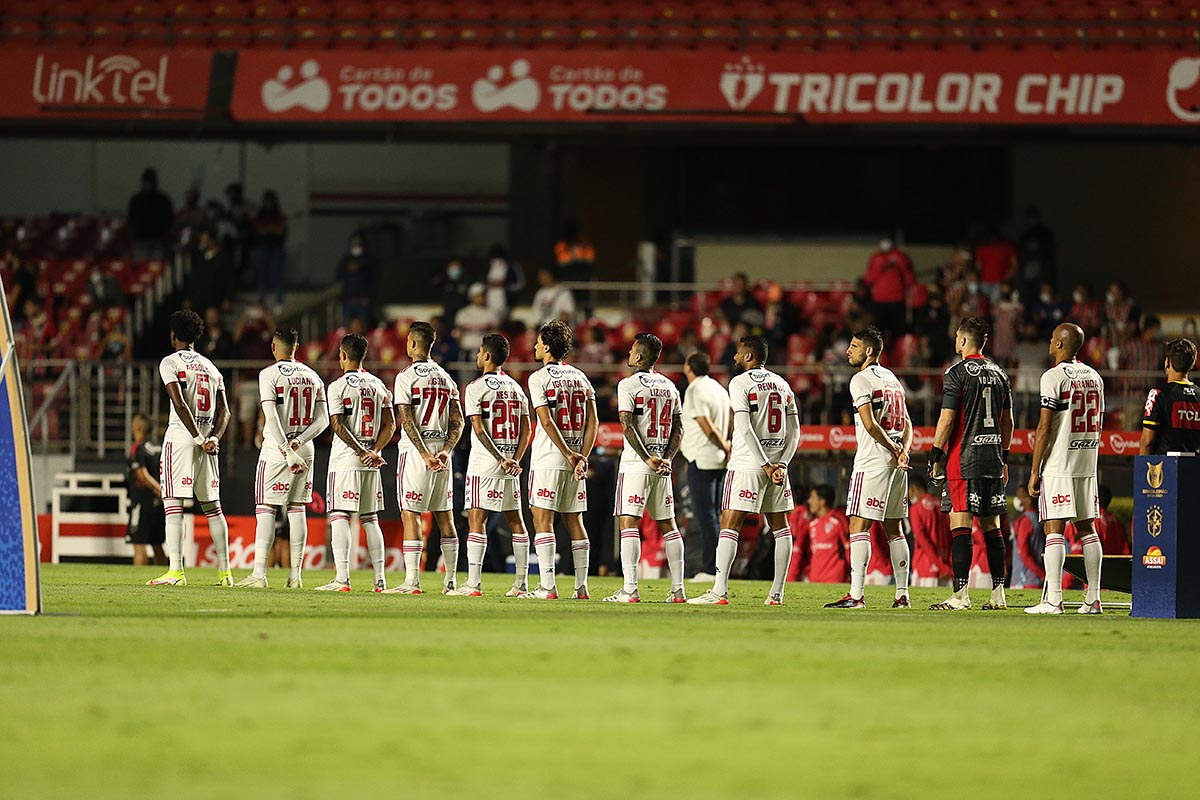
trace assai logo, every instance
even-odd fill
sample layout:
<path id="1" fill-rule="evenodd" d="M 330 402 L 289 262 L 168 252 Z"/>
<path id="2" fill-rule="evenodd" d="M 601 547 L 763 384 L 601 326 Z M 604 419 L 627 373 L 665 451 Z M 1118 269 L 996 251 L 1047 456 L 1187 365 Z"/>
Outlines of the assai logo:
<path id="1" fill-rule="evenodd" d="M 1150 569 L 1162 569 L 1166 564 L 1167 559 L 1160 548 L 1156 546 L 1151 546 L 1142 559 L 1142 565 Z"/>
<path id="2" fill-rule="evenodd" d="M 1163 513 L 1161 507 L 1157 505 L 1153 505 L 1146 511 L 1146 518 L 1147 532 L 1152 538 L 1161 535 L 1163 526 Z"/>

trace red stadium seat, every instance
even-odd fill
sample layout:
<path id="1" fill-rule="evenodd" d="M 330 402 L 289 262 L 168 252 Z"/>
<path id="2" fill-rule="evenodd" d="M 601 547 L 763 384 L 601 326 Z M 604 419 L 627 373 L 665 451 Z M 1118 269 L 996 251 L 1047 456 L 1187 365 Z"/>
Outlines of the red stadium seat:
<path id="1" fill-rule="evenodd" d="M 733 49 L 738 46 L 740 35 L 738 28 L 732 25 L 708 24 L 700 27 L 696 44 L 698 48 L 709 49 Z"/>
<path id="2" fill-rule="evenodd" d="M 251 16 L 252 8 L 248 4 L 231 0 L 215 0 L 210 7 L 210 16 L 214 21 L 237 22 L 243 21 Z"/>
<path id="3" fill-rule="evenodd" d="M 495 9 L 486 3 L 475 0 L 468 0 L 470 1 L 460 3 L 453 6 L 454 17 L 458 19 L 477 22 L 489 20 L 496 17 Z"/>
<path id="4" fill-rule="evenodd" d="M 966 24 L 957 23 L 943 25 L 941 29 L 941 36 L 940 49 L 955 52 L 969 51 L 973 49 L 973 43 L 975 39 L 975 29 Z"/>
<path id="5" fill-rule="evenodd" d="M 530 6 L 521 6 L 517 4 L 504 4 L 494 10 L 494 17 L 501 20 L 514 21 L 537 20 L 548 23 L 558 23 L 567 22 L 577 18 L 581 7 L 577 4 L 550 0 L 542 2 L 537 2 Z"/>
<path id="6" fill-rule="evenodd" d="M 371 47 L 375 49 L 392 49 L 408 43 L 409 27 L 400 24 L 387 22 L 377 22 L 373 25 L 374 37 Z"/>
<path id="7" fill-rule="evenodd" d="M 456 26 L 457 35 L 454 44 L 454 48 L 478 48 L 491 46 L 495 40 L 497 28 L 485 25 L 468 25 Z"/>
<path id="8" fill-rule="evenodd" d="M 678 50 L 683 49 L 690 49 L 695 45 L 698 33 L 694 26 L 671 24 L 660 26 L 656 46 L 660 49 Z"/>
<path id="9" fill-rule="evenodd" d="M 666 0 L 660 0 L 652 4 L 656 19 L 663 22 L 687 22 L 696 18 L 696 10 L 684 2 L 670 2 Z"/>
<path id="10" fill-rule="evenodd" d="M 7 17 L 3 23 L 2 34 L 5 41 L 33 44 L 42 41 L 44 35 L 41 23 L 36 20 Z"/>
<path id="11" fill-rule="evenodd" d="M 735 6 L 716 0 L 706 0 L 696 4 L 694 11 L 694 18 L 697 22 L 711 24 L 736 22 L 738 18 L 737 10 Z"/>
<path id="12" fill-rule="evenodd" d="M 600 23 L 612 22 L 618 18 L 616 10 L 606 3 L 599 0 L 585 0 L 577 5 L 577 13 L 576 18 L 581 20 Z"/>
<path id="13" fill-rule="evenodd" d="M 252 7 L 252 16 L 257 21 L 281 21 L 289 18 L 291 9 L 287 4 L 278 0 L 256 0 Z"/>
<path id="14" fill-rule="evenodd" d="M 80 23 L 68 20 L 56 19 L 50 23 L 49 29 L 50 33 L 50 41 L 56 44 L 75 45 L 81 45 L 87 38 L 87 29 Z"/>
<path id="15" fill-rule="evenodd" d="M 942 29 L 935 25 L 916 23 L 904 25 L 901 29 L 902 41 L 900 45 L 902 49 L 928 49 L 940 46 L 942 38 Z"/>
<path id="16" fill-rule="evenodd" d="M 167 17 L 169 5 L 158 0 L 139 0 L 129 5 L 129 13 L 128 15 L 131 20 L 143 20 L 161 21 Z"/>
<path id="17" fill-rule="evenodd" d="M 819 27 L 813 25 L 793 24 L 789 23 L 780 26 L 775 44 L 780 51 L 797 52 L 815 52 L 822 37 L 822 33 Z"/>
<path id="18" fill-rule="evenodd" d="M 331 6 L 323 2 L 310 2 L 306 1 L 295 4 L 292 9 L 292 17 L 297 20 L 302 20 L 314 23 L 322 23 L 334 17 L 334 12 Z"/>
<path id="19" fill-rule="evenodd" d="M 617 29 L 611 26 L 594 24 L 582 24 L 576 30 L 575 47 L 583 49 L 608 49 L 614 46 L 618 35 Z"/>
<path id="20" fill-rule="evenodd" d="M 217 48 L 231 50 L 248 46 L 252 38 L 252 30 L 250 26 L 236 22 L 218 24 L 213 26 L 213 36 L 212 45 Z"/>
<path id="21" fill-rule="evenodd" d="M 626 46 L 639 47 L 643 48 L 652 46 L 658 35 L 658 30 L 655 26 L 643 24 L 634 24 L 621 29 L 619 36 L 619 41 Z"/>
<path id="22" fill-rule="evenodd" d="M 411 3 L 406 0 L 376 0 L 373 4 L 373 17 L 380 21 L 395 21 L 411 19 L 413 15 L 413 8 Z"/>
<path id="23" fill-rule="evenodd" d="M 291 46 L 296 49 L 314 50 L 325 49 L 331 45 L 333 40 L 333 29 L 329 25 L 305 23 L 294 26 L 292 30 Z"/>
<path id="24" fill-rule="evenodd" d="M 414 18 L 426 22 L 439 22 L 453 19 L 455 15 L 454 8 L 451 4 L 437 0 L 425 0 L 414 5 Z"/>
<path id="25" fill-rule="evenodd" d="M 1019 26 L 999 24 L 985 26 L 979 29 L 980 40 L 979 45 L 982 49 L 995 50 L 1018 49 L 1025 37 L 1025 31 Z"/>
<path id="26" fill-rule="evenodd" d="M 370 26 L 362 24 L 339 24 L 334 27 L 334 35 L 333 48 L 338 49 L 362 49 L 368 47 L 374 37 L 374 33 Z"/>
<path id="27" fill-rule="evenodd" d="M 282 22 L 264 22 L 260 21 L 252 25 L 252 39 L 249 46 L 253 49 L 277 49 L 282 47 L 287 39 L 287 29 Z"/>
<path id="28" fill-rule="evenodd" d="M 413 49 L 444 49 L 450 46 L 455 40 L 455 30 L 450 26 L 431 23 L 422 23 L 414 26 L 412 45 Z"/>
<path id="29" fill-rule="evenodd" d="M 742 46 L 748 51 L 765 51 L 773 49 L 779 37 L 778 29 L 774 25 L 766 24 L 752 24 L 746 26 Z"/>
<path id="30" fill-rule="evenodd" d="M 568 25 L 542 24 L 533 26 L 534 37 L 530 45 L 535 48 L 548 49 L 558 49 L 569 46 L 574 40 L 576 35 L 574 29 Z"/>
<path id="31" fill-rule="evenodd" d="M 168 7 L 168 12 L 174 22 L 195 22 L 206 20 L 209 15 L 209 8 L 207 4 L 198 0 L 174 0 Z"/>
<path id="32" fill-rule="evenodd" d="M 820 35 L 819 48 L 823 51 L 847 51 L 854 48 L 857 37 L 857 31 L 854 26 L 843 24 L 828 24 L 820 27 Z"/>
<path id="33" fill-rule="evenodd" d="M 900 42 L 901 32 L 897 26 L 886 24 L 865 24 L 861 30 L 861 49 L 873 51 L 886 50 L 895 50 Z"/>
<path id="34" fill-rule="evenodd" d="M 123 22 L 126 18 L 128 14 L 128 6 L 123 2 L 109 0 L 94 5 L 91 9 L 88 15 L 92 21 L 115 22 Z"/>
<path id="35" fill-rule="evenodd" d="M 173 26 L 173 39 L 176 44 L 197 47 L 205 47 L 210 43 L 212 31 L 207 24 L 198 22 L 194 23 L 184 23 Z"/>
<path id="36" fill-rule="evenodd" d="M 125 44 L 130 39 L 130 29 L 122 23 L 97 20 L 89 23 L 89 38 L 92 44 L 101 45 L 119 46 Z"/>
<path id="37" fill-rule="evenodd" d="M 765 0 L 742 0 L 736 3 L 736 18 L 742 21 L 753 23 L 762 22 L 774 22 L 779 16 L 779 11 L 775 5 Z"/>
<path id="38" fill-rule="evenodd" d="M 336 19 L 343 24 L 366 24 L 372 17 L 372 7 L 369 3 L 362 0 L 348 0 L 344 2 L 335 3 Z"/>

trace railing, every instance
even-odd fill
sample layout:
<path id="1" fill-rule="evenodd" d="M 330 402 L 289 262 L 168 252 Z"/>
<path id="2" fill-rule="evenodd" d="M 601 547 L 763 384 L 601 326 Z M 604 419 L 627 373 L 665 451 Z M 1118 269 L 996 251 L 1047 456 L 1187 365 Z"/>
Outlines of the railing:
<path id="1" fill-rule="evenodd" d="M 68 453 L 75 459 L 106 459 L 127 451 L 132 443 L 131 424 L 133 415 L 140 412 L 158 421 L 159 435 L 165 427 L 168 406 L 156 363 L 70 362 L 39 362 L 31 367 L 23 366 L 28 408 L 34 409 L 30 419 L 31 437 L 35 453 Z M 804 422 L 815 424 L 838 424 L 849 420 L 848 384 L 854 370 L 842 363 L 771 367 L 795 386 Z M 249 361 L 227 361 L 218 364 L 224 375 L 231 416 L 222 456 L 231 468 L 242 449 L 253 447 L 262 427 L 258 421 L 257 375 L 265 364 Z M 1103 371 L 1107 386 L 1107 421 L 1110 428 L 1137 429 L 1147 389 L 1163 379 L 1160 373 Z M 907 385 L 909 411 L 916 425 L 934 425 L 941 402 L 942 369 L 894 369 L 895 374 Z M 1019 428 L 1035 427 L 1039 410 L 1037 382 L 1042 370 L 1014 369 L 1009 372 L 1014 392 L 1014 417 Z M 615 418 L 615 383 L 631 371 L 623 363 L 580 364 L 597 388 L 602 418 Z M 463 384 L 479 374 L 474 362 L 460 361 L 444 365 Z M 367 363 L 367 367 L 389 383 L 404 364 Z M 541 364 L 511 361 L 504 369 L 521 380 Z M 312 364 L 325 381 L 332 381 L 341 371 L 333 364 Z M 682 381 L 682 365 L 662 364 L 661 372 Z M 729 374 L 724 365 L 714 365 L 712 373 L 723 378 Z"/>

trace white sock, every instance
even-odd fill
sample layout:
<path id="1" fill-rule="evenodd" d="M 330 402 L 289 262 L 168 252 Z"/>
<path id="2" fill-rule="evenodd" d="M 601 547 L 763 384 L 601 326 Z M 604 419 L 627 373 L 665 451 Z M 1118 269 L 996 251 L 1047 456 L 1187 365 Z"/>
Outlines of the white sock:
<path id="1" fill-rule="evenodd" d="M 254 554 L 254 564 L 252 575 L 257 578 L 265 577 L 270 551 L 275 537 L 275 519 L 276 511 L 275 507 L 267 505 L 256 505 L 255 511 L 256 519 Z"/>
<path id="2" fill-rule="evenodd" d="M 382 530 L 376 513 L 360 515 L 360 523 L 364 531 L 367 543 L 369 555 L 373 569 L 373 580 L 377 582 L 384 579 L 385 544 Z"/>
<path id="3" fill-rule="evenodd" d="M 349 583 L 350 535 L 350 518 L 348 512 L 336 511 L 330 514 L 331 536 L 331 543 L 336 573 L 336 580 L 345 583 Z"/>
<path id="4" fill-rule="evenodd" d="M 717 547 L 716 558 L 717 573 L 714 584 L 713 591 L 719 595 L 727 595 L 731 569 L 736 556 L 738 544 L 738 532 L 731 529 L 724 529 L 720 531 Z"/>
<path id="5" fill-rule="evenodd" d="M 526 586 L 528 578 L 529 544 L 529 536 L 524 533 L 515 533 L 511 536 L 515 562 L 515 571 L 514 586 Z"/>
<path id="6" fill-rule="evenodd" d="M 1102 559 L 1103 555 L 1102 546 L 1098 534 L 1093 533 L 1082 536 L 1080 540 L 1083 546 L 1083 556 L 1087 581 L 1085 602 L 1092 603 L 1099 600 Z"/>
<path id="7" fill-rule="evenodd" d="M 487 544 L 487 538 L 486 533 L 469 532 L 467 539 L 468 579 L 468 585 L 472 587 L 479 587 L 481 583 L 481 576 Z"/>
<path id="8" fill-rule="evenodd" d="M 857 533 L 852 533 L 849 538 L 850 546 L 849 564 L 851 577 L 849 595 L 855 599 L 862 599 L 864 595 L 864 585 L 867 565 L 869 561 L 871 549 L 869 532 Z"/>
<path id="9" fill-rule="evenodd" d="M 586 588 L 589 567 L 590 543 L 586 538 L 582 540 L 573 540 L 571 545 L 575 579 L 575 589 Z"/>
<path id="10" fill-rule="evenodd" d="M 790 527 L 785 527 L 774 533 L 774 578 L 770 593 L 782 595 L 787 577 L 792 552 L 793 540 Z"/>
<path id="11" fill-rule="evenodd" d="M 636 528 L 620 530 L 620 555 L 624 580 L 623 590 L 631 593 L 638 589 L 638 567 L 641 555 L 640 531 Z"/>
<path id="12" fill-rule="evenodd" d="M 1047 534 L 1044 551 L 1045 579 L 1045 601 L 1052 604 L 1062 604 L 1062 580 L 1066 549 L 1066 541 L 1063 534 Z"/>
<path id="13" fill-rule="evenodd" d="M 549 589 L 555 587 L 555 537 L 553 533 L 535 533 L 534 541 L 535 551 L 539 562 L 540 586 Z"/>
<path id="14" fill-rule="evenodd" d="M 175 498 L 164 498 L 165 527 L 165 548 L 169 558 L 169 570 L 174 571 L 180 571 L 184 570 L 183 549 L 183 513 L 182 502 Z"/>
<path id="15" fill-rule="evenodd" d="M 670 573 L 672 591 L 682 588 L 684 577 L 684 560 L 685 550 L 683 534 L 677 530 L 673 530 L 664 536 L 663 541 L 664 550 Z"/>
<path id="16" fill-rule="evenodd" d="M 440 540 L 441 552 L 445 565 L 445 572 L 444 583 L 448 585 L 455 583 L 457 571 L 459 542 L 456 534 L 449 536 L 442 536 Z"/>
<path id="17" fill-rule="evenodd" d="M 217 567 L 218 571 L 229 571 L 228 525 L 218 500 L 199 504 L 207 519 L 218 562 Z"/>
<path id="18" fill-rule="evenodd" d="M 899 598 L 908 596 L 910 568 L 910 551 L 906 537 L 900 536 L 889 540 L 889 548 L 895 580 L 895 597 Z"/>
<path id="19" fill-rule="evenodd" d="M 308 529 L 305 509 L 304 505 L 295 504 L 288 507 L 289 545 L 291 559 L 290 573 L 289 577 L 293 579 L 299 578 L 302 572 Z"/>
<path id="20" fill-rule="evenodd" d="M 414 586 L 420 586 L 420 562 L 423 549 L 423 544 L 420 539 L 410 540 L 405 539 L 402 543 L 402 549 L 405 568 L 405 583 Z"/>

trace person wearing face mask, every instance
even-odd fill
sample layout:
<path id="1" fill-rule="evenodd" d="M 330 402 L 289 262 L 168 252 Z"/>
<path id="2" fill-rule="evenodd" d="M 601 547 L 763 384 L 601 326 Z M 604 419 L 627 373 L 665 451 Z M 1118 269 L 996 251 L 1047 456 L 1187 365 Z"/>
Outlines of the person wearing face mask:
<path id="1" fill-rule="evenodd" d="M 1126 339 L 1135 333 L 1142 312 L 1135 299 L 1128 296 L 1128 291 L 1124 282 L 1114 281 L 1109 286 L 1105 295 L 1104 314 L 1104 337 L 1110 346 L 1118 348 L 1124 343 Z"/>
<path id="2" fill-rule="evenodd" d="M 887 339 L 901 335 L 906 322 L 906 307 L 910 290 L 917 284 L 911 258 L 902 250 L 897 247 L 891 233 L 884 233 L 880 238 L 879 249 L 870 256 L 864 281 L 869 293 L 871 308 L 877 325 Z"/>
<path id="3" fill-rule="evenodd" d="M 444 273 L 433 278 L 433 284 L 439 288 L 442 298 L 443 311 L 442 318 L 452 321 L 456 315 L 468 302 L 467 291 L 469 286 L 462 263 L 456 259 L 447 263 Z"/>
<path id="4" fill-rule="evenodd" d="M 1020 485 L 1017 490 L 1013 502 L 1014 513 L 1011 523 L 1011 538 L 1010 545 L 1014 554 L 1011 567 L 1010 587 L 1014 589 L 1040 589 L 1045 579 L 1045 572 L 1042 556 L 1045 541 L 1045 537 L 1037 511 L 1025 485 Z"/>
<path id="5" fill-rule="evenodd" d="M 366 319 L 371 317 L 371 299 L 375 290 L 376 265 L 374 260 L 365 250 L 365 240 L 361 234 L 355 233 L 350 239 L 348 251 L 340 258 L 335 275 L 342 285 L 343 323 L 355 317 Z"/>
<path id="6" fill-rule="evenodd" d="M 956 309 L 953 322 L 956 330 L 962 320 L 974 317 L 985 318 L 990 316 L 991 310 L 991 302 L 983 290 L 979 272 L 972 268 L 966 271 L 964 279 L 965 290 Z"/>
<path id="7" fill-rule="evenodd" d="M 1055 328 L 1065 320 L 1070 310 L 1070 306 L 1059 299 L 1052 283 L 1042 283 L 1039 289 L 1039 293 L 1030 310 L 1032 319 L 1037 327 L 1039 336 L 1048 338 Z"/>
<path id="8" fill-rule="evenodd" d="M 1072 295 L 1072 307 L 1069 313 L 1069 320 L 1078 325 L 1086 331 L 1097 332 L 1102 329 L 1104 318 L 1104 310 L 1103 303 L 1095 298 L 1092 285 L 1087 282 L 1081 282 L 1075 285 Z"/>
<path id="9" fill-rule="evenodd" d="M 996 302 L 993 307 L 993 357 L 1000 363 L 1006 366 L 1011 362 L 1016 344 L 1018 331 L 1024 312 L 1024 307 L 1012 283 L 1006 281 L 1001 285 Z"/>

